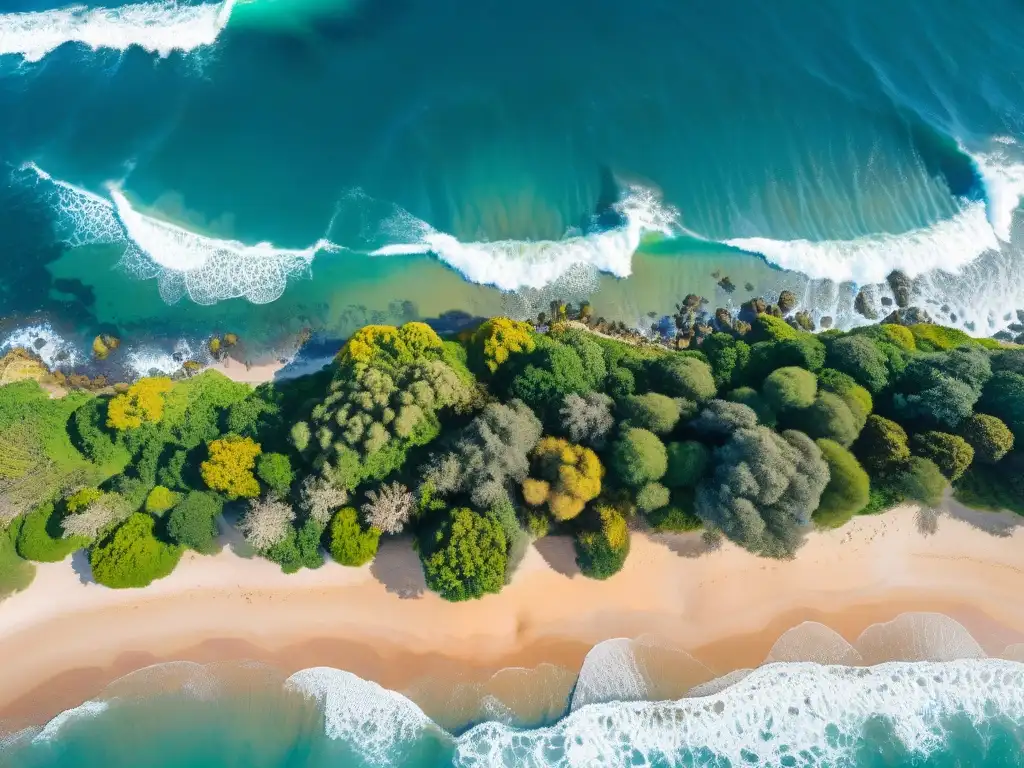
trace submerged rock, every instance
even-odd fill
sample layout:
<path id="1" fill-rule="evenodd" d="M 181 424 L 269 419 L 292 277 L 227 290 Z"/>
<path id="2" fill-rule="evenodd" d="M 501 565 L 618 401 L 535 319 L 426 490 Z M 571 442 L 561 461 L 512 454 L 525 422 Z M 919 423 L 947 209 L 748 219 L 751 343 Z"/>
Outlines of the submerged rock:
<path id="1" fill-rule="evenodd" d="M 727 276 L 719 280 L 718 284 L 721 289 L 728 293 L 732 293 L 736 290 L 736 286 L 730 278 Z"/>

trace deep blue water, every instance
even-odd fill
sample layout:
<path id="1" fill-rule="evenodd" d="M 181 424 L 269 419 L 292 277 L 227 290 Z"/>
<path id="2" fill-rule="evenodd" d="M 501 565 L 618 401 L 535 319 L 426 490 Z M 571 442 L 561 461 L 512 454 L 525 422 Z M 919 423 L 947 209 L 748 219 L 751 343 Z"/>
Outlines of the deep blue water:
<path id="1" fill-rule="evenodd" d="M 1024 268 L 1014 237 L 1024 180 L 1023 6 L 1014 0 L 978 4 L 833 0 L 824 2 L 540 0 L 253 0 L 247 3 L 98 3 L 69 13 L 50 0 L 13 0 L 0 17 L 0 155 L 8 179 L 0 200 L 5 266 L 0 281 L 2 315 L 52 324 L 54 333 L 86 337 L 100 329 L 177 338 L 228 326 L 261 343 L 304 326 L 338 335 L 372 315 L 395 316 L 397 301 L 415 313 L 530 311 L 554 294 L 591 295 L 612 315 L 634 322 L 648 311 L 666 312 L 687 289 L 715 293 L 704 262 L 715 259 L 755 293 L 795 286 L 809 309 L 850 324 L 852 292 L 898 268 L 920 277 L 918 297 L 939 319 L 990 335 L 1024 302 Z M 657 266 L 635 254 L 638 248 L 658 250 Z M 736 303 L 747 297 L 717 292 L 715 302 Z"/>

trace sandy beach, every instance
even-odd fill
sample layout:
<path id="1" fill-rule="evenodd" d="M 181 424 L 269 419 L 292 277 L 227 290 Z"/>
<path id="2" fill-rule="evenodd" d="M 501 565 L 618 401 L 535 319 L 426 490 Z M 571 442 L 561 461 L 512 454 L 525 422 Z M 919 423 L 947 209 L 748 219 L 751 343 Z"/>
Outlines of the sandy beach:
<path id="1" fill-rule="evenodd" d="M 418 560 L 407 540 L 386 541 L 372 565 L 354 570 L 329 563 L 319 570 L 284 576 L 272 562 L 238 557 L 229 546 L 212 558 L 189 554 L 172 575 L 143 590 L 111 590 L 91 582 L 81 553 L 66 562 L 40 565 L 33 585 L 0 604 L 0 719 L 10 723 L 40 722 L 99 693 L 108 682 L 136 669 L 169 659 L 205 662 L 251 659 L 267 662 L 287 672 L 311 666 L 336 666 L 400 691 L 428 677 L 482 678 L 508 666 L 532 667 L 546 662 L 577 670 L 594 643 L 611 638 L 653 635 L 687 651 L 711 677 L 763 662 L 782 633 L 806 621 L 821 622 L 853 643 L 866 628 L 908 612 L 938 612 L 961 622 L 992 656 L 1024 640 L 1024 530 L 1015 517 L 957 509 L 941 518 L 937 532 L 925 537 L 918 529 L 915 510 L 905 507 L 880 516 L 859 518 L 840 530 L 813 534 L 793 562 L 761 560 L 732 545 L 704 553 L 700 536 L 635 536 L 624 571 L 604 583 L 587 579 L 576 572 L 570 539 L 545 538 L 532 547 L 512 583 L 502 593 L 470 603 L 449 604 L 426 590 Z"/>

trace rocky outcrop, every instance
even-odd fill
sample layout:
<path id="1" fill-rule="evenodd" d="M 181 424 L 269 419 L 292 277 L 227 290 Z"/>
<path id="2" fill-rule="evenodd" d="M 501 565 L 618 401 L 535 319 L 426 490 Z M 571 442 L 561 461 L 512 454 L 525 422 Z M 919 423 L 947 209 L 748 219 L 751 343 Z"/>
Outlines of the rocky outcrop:
<path id="1" fill-rule="evenodd" d="M 869 286 L 865 286 L 860 289 L 857 294 L 854 301 L 854 310 L 869 320 L 877 320 L 878 316 L 877 312 L 874 307 L 874 290 Z"/>
<path id="2" fill-rule="evenodd" d="M 822 330 L 827 330 L 833 326 L 834 322 L 833 317 L 825 315 L 820 320 L 820 326 Z"/>
<path id="3" fill-rule="evenodd" d="M 920 324 L 931 324 L 934 322 L 926 310 L 915 306 L 895 310 L 880 322 L 883 324 L 894 324 L 906 326 Z"/>
<path id="4" fill-rule="evenodd" d="M 896 304 L 899 308 L 907 308 L 910 306 L 912 290 L 912 283 L 909 277 L 904 273 L 898 270 L 894 270 L 887 276 L 886 280 L 893 293 Z"/>
<path id="5" fill-rule="evenodd" d="M 52 379 L 51 372 L 38 355 L 24 348 L 17 347 L 10 350 L 0 358 L 0 385 L 28 379 L 32 379 L 41 383 L 48 382 Z"/>
<path id="6" fill-rule="evenodd" d="M 789 315 L 796 307 L 798 302 L 795 294 L 789 290 L 782 290 L 779 296 L 778 307 L 783 315 Z"/>
<path id="7" fill-rule="evenodd" d="M 120 341 L 118 338 L 108 334 L 102 334 L 95 337 L 92 344 L 92 348 L 93 356 L 98 360 L 103 360 L 107 358 L 111 352 L 117 349 L 120 345 Z"/>

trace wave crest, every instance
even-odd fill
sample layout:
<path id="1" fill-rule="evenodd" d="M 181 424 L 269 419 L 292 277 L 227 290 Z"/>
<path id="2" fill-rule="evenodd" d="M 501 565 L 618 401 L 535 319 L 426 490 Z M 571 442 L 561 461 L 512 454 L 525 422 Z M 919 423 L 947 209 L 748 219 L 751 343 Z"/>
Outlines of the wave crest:
<path id="1" fill-rule="evenodd" d="M 218 3 L 191 5 L 170 0 L 106 8 L 92 8 L 82 5 L 44 11 L 0 14 L 0 55 L 19 55 L 29 62 L 38 61 L 57 48 L 68 43 L 78 43 L 93 50 L 106 49 L 123 51 L 134 45 L 164 58 L 175 51 L 188 52 L 214 43 L 229 19 L 235 0 Z"/>

